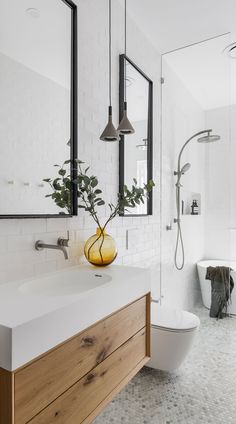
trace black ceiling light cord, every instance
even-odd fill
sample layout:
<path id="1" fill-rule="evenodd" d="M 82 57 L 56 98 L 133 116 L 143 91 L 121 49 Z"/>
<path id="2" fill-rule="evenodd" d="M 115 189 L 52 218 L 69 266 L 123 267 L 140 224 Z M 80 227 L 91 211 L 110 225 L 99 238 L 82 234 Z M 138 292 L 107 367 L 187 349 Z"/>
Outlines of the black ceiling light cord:
<path id="1" fill-rule="evenodd" d="M 118 131 L 120 135 L 126 135 L 133 134 L 135 131 L 129 120 L 127 116 L 127 63 L 126 59 L 127 55 L 127 0 L 125 0 L 125 19 L 124 17 L 125 29 L 124 33 L 125 35 L 125 50 L 124 71 L 124 100 L 123 117 L 121 121 L 117 130 Z"/>
<path id="2" fill-rule="evenodd" d="M 118 132 L 115 128 L 112 121 L 112 80 L 111 82 L 112 76 L 112 17 L 111 0 L 107 0 L 109 1 L 109 97 L 108 118 L 108 122 L 101 136 L 100 135 L 100 140 L 107 142 L 114 142 L 119 140 L 119 134 Z"/>

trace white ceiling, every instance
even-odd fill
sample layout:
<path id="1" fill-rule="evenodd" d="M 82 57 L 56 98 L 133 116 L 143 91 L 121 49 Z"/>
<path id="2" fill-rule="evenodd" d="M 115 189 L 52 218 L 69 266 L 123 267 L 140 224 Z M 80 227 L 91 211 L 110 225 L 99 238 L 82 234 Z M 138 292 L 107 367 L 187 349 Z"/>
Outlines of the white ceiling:
<path id="1" fill-rule="evenodd" d="M 235 82 L 236 68 L 236 60 L 229 59 L 228 55 L 223 52 L 225 46 L 229 45 L 231 41 L 231 35 L 220 37 L 182 49 L 176 51 L 163 56 L 163 75 L 165 78 L 165 69 L 166 63 L 176 73 L 181 81 L 204 110 L 227 106 L 231 104 L 236 104 L 236 86 Z M 165 82 L 168 84 L 168 77 Z"/>
<path id="2" fill-rule="evenodd" d="M 236 0 L 127 0 L 128 13 L 158 50 L 161 54 L 172 50 L 181 47 L 207 39 L 230 31 L 234 33 L 236 26 Z M 120 0 L 121 3 L 125 0 Z"/>

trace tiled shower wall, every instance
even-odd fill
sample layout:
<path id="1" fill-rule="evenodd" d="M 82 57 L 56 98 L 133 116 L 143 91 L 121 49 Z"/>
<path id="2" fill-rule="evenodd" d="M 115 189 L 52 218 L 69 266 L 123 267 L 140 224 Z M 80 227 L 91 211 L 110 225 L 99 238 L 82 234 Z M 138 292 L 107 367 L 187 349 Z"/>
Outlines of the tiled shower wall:
<path id="1" fill-rule="evenodd" d="M 115 199 L 118 188 L 118 143 L 105 144 L 99 140 L 99 136 L 106 123 L 108 99 L 108 62 L 107 53 L 108 23 L 107 8 L 108 2 L 104 0 L 77 0 L 79 16 L 79 157 L 91 166 L 91 172 L 97 175 L 106 200 Z M 21 279 L 73 265 L 84 260 L 83 255 L 83 245 L 86 239 L 95 232 L 95 223 L 80 211 L 79 216 L 71 219 L 54 219 L 0 220 L 0 284 L 13 279 Z M 154 177 L 156 184 L 154 195 L 154 215 L 150 217 L 136 218 L 116 218 L 108 229 L 109 233 L 114 236 L 117 242 L 119 251 L 117 263 L 146 266 L 151 265 L 154 269 L 154 285 L 158 297 L 158 271 L 160 238 L 159 237 L 159 193 L 160 189 L 159 180 L 159 174 L 160 84 L 160 56 L 132 21 L 128 19 L 128 55 L 154 81 Z M 114 121 L 118 125 L 119 63 L 119 54 L 123 52 L 123 10 L 118 1 L 113 1 L 113 91 Z M 60 252 L 54 251 L 35 252 L 34 244 L 37 239 L 55 243 L 59 236 L 66 236 L 66 230 L 70 230 L 71 243 L 70 252 L 70 260 L 66 262 Z M 129 229 L 130 247 L 126 251 L 126 233 Z M 105 217 L 107 211 L 101 209 L 101 216 Z"/>

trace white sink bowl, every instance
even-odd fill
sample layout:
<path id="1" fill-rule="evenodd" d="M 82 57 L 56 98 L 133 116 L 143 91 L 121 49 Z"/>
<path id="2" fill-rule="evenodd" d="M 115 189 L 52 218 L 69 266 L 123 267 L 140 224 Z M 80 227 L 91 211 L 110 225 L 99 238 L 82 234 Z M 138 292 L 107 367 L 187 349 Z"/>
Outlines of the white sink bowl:
<path id="1" fill-rule="evenodd" d="M 19 291 L 23 293 L 34 295 L 49 296 L 64 296 L 82 293 L 98 287 L 111 281 L 112 277 L 101 272 L 83 271 L 82 269 L 78 274 L 77 270 L 70 270 L 66 273 L 64 273 L 37 279 L 30 281 L 26 282 L 19 286 Z"/>

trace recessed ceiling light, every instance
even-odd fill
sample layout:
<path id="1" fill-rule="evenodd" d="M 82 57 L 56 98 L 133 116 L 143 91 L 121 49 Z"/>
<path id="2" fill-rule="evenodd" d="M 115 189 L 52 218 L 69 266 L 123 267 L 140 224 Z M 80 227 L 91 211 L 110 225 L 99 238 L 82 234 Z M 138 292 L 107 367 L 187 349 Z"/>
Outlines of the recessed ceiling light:
<path id="1" fill-rule="evenodd" d="M 236 57 L 236 45 L 234 45 L 234 46 L 230 48 L 228 54 L 230 57 L 235 59 Z"/>
<path id="2" fill-rule="evenodd" d="M 236 59 L 236 42 L 235 42 L 233 43 L 232 43 L 226 47 L 225 48 L 223 51 L 223 53 L 227 54 L 228 57 L 232 59 Z"/>
<path id="3" fill-rule="evenodd" d="M 34 19 L 38 19 L 40 16 L 40 11 L 36 8 L 27 8 L 29 9 L 25 9 L 27 10 L 25 11 L 27 15 L 28 15 L 32 18 Z"/>

